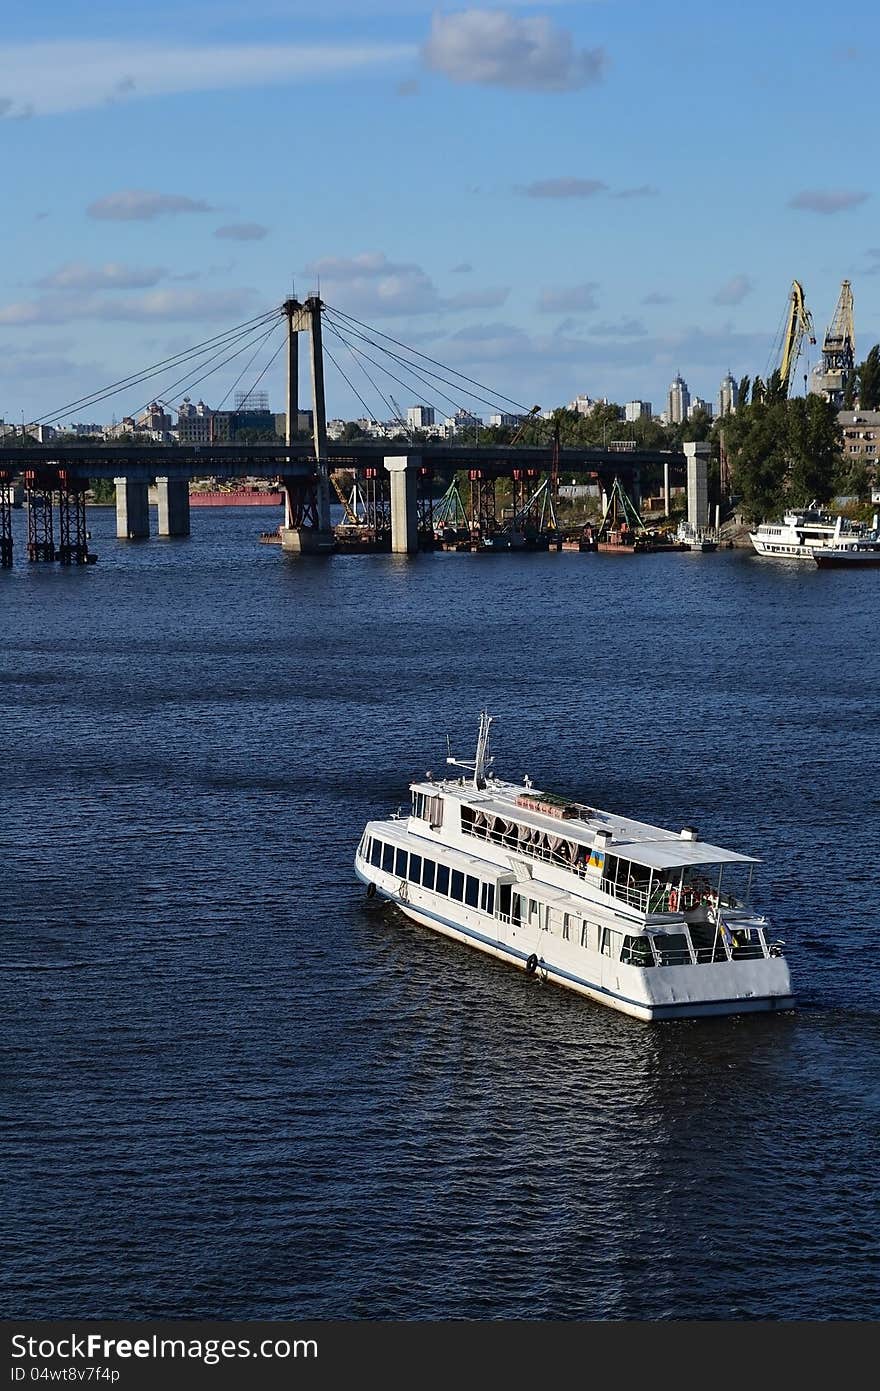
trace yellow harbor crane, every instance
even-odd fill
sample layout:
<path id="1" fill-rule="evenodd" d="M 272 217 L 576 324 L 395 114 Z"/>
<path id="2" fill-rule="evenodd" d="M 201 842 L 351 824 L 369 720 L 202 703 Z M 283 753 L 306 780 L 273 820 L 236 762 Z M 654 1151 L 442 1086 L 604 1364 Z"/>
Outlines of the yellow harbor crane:
<path id="1" fill-rule="evenodd" d="M 800 353 L 804 336 L 808 337 L 809 343 L 815 345 L 816 341 L 812 317 L 805 304 L 803 289 L 799 281 L 793 280 L 779 372 L 782 385 L 787 395 L 792 371 Z"/>

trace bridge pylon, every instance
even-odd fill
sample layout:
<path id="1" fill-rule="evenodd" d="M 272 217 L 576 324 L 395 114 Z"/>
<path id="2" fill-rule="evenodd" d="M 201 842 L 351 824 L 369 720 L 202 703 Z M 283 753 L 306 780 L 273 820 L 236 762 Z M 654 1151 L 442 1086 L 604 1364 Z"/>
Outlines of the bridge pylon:
<path id="1" fill-rule="evenodd" d="M 330 510 L 330 472 L 328 459 L 321 319 L 323 304 L 318 296 L 310 296 L 302 303 L 292 298 L 285 301 L 282 307 L 288 324 L 286 442 L 290 447 L 296 435 L 299 415 L 298 394 L 298 333 L 309 334 L 312 395 L 313 436 L 316 469 L 314 478 L 308 480 L 282 475 L 285 498 L 285 520 L 279 531 L 283 549 L 299 553 L 329 553 L 334 547 Z"/>

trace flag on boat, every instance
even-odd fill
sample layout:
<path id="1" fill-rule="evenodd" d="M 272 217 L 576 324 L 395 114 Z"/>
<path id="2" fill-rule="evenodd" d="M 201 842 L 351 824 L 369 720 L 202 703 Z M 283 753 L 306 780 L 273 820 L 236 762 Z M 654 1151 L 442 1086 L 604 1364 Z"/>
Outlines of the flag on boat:
<path id="1" fill-rule="evenodd" d="M 734 940 L 730 930 L 719 915 L 718 920 L 718 926 L 722 941 L 726 949 L 730 952 L 734 945 Z"/>
<path id="2" fill-rule="evenodd" d="M 591 870 L 600 871 L 604 869 L 605 853 L 603 849 L 592 848 L 587 867 Z"/>

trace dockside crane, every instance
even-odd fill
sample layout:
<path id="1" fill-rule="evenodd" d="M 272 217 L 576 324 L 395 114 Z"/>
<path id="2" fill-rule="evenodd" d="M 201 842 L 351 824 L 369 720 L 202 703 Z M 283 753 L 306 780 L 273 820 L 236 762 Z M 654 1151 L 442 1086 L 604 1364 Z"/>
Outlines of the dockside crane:
<path id="1" fill-rule="evenodd" d="M 850 280 L 843 280 L 833 319 L 824 336 L 821 366 L 816 368 L 813 375 L 813 389 L 839 408 L 842 404 L 855 369 L 855 341 L 853 296 Z"/>
<path id="2" fill-rule="evenodd" d="M 794 280 L 792 284 L 781 359 L 779 370 L 781 387 L 787 397 L 792 370 L 800 354 L 805 335 L 814 346 L 816 342 L 812 317 L 805 304 L 803 289 L 799 281 Z"/>

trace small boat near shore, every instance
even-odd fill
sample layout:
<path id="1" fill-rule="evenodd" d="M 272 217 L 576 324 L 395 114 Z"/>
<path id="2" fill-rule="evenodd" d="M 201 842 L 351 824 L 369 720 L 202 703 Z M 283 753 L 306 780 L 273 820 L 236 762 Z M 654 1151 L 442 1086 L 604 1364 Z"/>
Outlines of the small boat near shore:
<path id="1" fill-rule="evenodd" d="M 873 531 L 863 536 L 842 540 L 835 546 L 813 549 L 813 558 L 819 568 L 863 567 L 880 566 L 880 532 L 876 527 Z"/>
<path id="2" fill-rule="evenodd" d="M 435 781 L 430 773 L 410 784 L 411 810 L 367 822 L 356 851 L 354 869 L 369 898 L 385 898 L 415 922 L 524 970 L 529 976 L 564 987 L 637 1018 L 648 1020 L 788 1010 L 795 1004 L 787 961 L 766 917 L 751 906 L 752 875 L 757 859 L 701 840 L 693 827 L 672 831 L 535 789 L 529 777 L 516 784 L 494 778 L 488 748 L 492 716 L 481 714 L 475 758 L 467 761 L 448 756 L 445 762 L 468 774 Z"/>
<path id="3" fill-rule="evenodd" d="M 718 547 L 717 539 L 713 533 L 706 529 L 693 527 L 689 522 L 683 520 L 679 523 L 676 533 L 676 539 L 682 549 L 703 553 L 710 553 L 716 551 Z"/>

